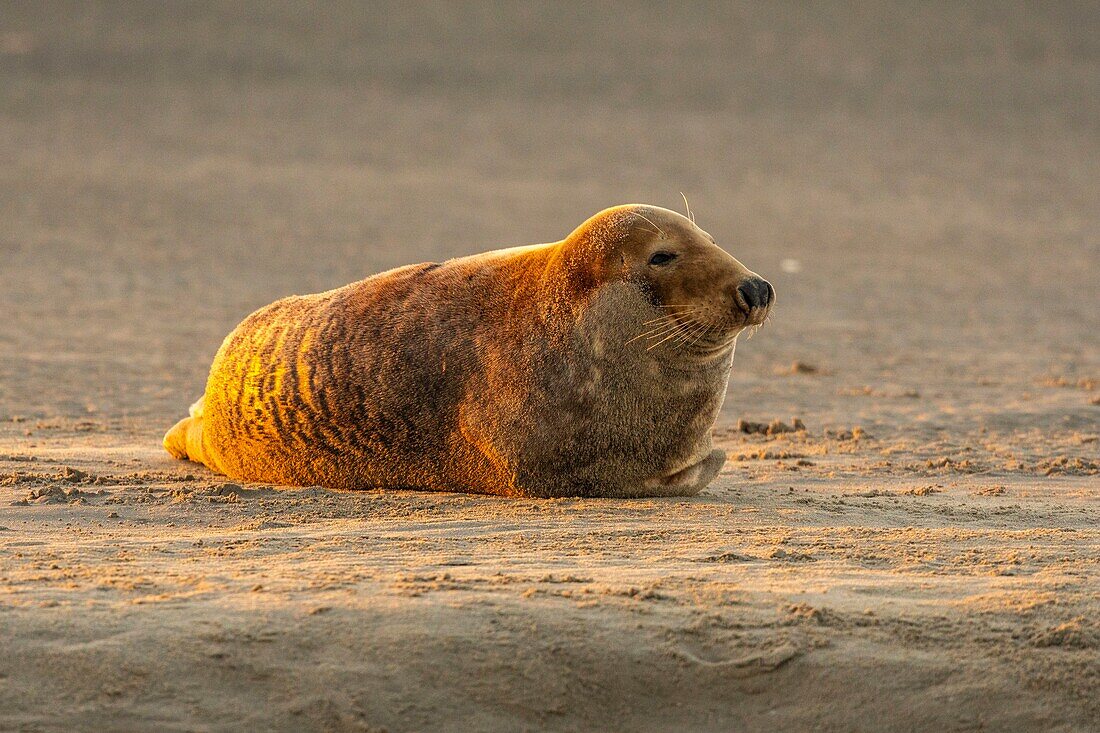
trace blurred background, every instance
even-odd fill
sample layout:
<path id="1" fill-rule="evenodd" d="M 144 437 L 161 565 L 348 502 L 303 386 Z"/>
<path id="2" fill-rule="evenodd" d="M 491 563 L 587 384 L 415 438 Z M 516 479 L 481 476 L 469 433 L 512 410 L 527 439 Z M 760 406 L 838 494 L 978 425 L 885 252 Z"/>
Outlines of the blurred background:
<path id="1" fill-rule="evenodd" d="M 397 265 L 561 238 L 589 215 L 609 205 L 640 201 L 680 209 L 684 191 L 699 221 L 727 250 L 774 283 L 779 301 L 770 324 L 739 347 L 725 419 L 801 416 L 813 427 L 862 423 L 886 432 L 1002 422 L 1004 428 L 1096 426 L 1092 396 L 1043 391 L 1080 383 L 1100 372 L 1100 7 L 1096 2 L 907 3 L 419 3 L 9 2 L 0 10 L 0 307 L 0 415 L 52 420 L 155 439 L 201 394 L 209 362 L 224 335 L 248 312 L 283 295 L 328 289 Z"/>

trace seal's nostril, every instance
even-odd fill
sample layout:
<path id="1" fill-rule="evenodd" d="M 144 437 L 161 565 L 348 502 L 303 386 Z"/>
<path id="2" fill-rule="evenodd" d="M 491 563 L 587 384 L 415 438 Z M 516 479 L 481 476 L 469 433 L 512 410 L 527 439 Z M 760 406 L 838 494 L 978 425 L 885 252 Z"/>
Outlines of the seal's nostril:
<path id="1" fill-rule="evenodd" d="M 738 287 L 738 292 L 742 301 L 747 309 L 751 310 L 754 307 L 753 304 L 754 289 L 751 287 L 750 283 L 746 282 Z"/>
<path id="2" fill-rule="evenodd" d="M 774 291 L 768 282 L 760 278 L 754 277 L 741 284 L 738 288 L 738 292 L 744 305 L 750 310 L 755 308 L 767 306 L 771 299 Z"/>

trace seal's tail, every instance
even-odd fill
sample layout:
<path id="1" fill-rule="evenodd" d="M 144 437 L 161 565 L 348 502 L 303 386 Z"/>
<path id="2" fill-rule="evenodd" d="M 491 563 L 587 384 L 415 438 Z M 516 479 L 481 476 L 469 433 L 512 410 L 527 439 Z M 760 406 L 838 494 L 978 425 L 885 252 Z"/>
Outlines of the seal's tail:
<path id="1" fill-rule="evenodd" d="M 176 423 L 166 434 L 163 440 L 164 447 L 171 455 L 178 459 L 188 459 L 200 463 L 205 463 L 205 457 L 202 447 L 202 427 L 203 397 L 190 406 L 189 416 Z"/>

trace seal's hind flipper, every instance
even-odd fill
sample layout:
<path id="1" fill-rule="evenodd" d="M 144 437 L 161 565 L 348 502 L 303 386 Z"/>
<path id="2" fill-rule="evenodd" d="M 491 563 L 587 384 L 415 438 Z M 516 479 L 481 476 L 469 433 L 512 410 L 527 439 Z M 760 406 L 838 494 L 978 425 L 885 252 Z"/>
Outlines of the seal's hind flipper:
<path id="1" fill-rule="evenodd" d="M 189 425 L 192 421 L 192 417 L 187 417 L 176 423 L 165 435 L 163 441 L 163 445 L 168 452 L 174 457 L 178 459 L 184 460 L 189 458 L 186 446 L 186 437 Z"/>
<path id="2" fill-rule="evenodd" d="M 164 436 L 163 443 L 164 447 L 173 457 L 183 460 L 191 460 L 198 463 L 206 464 L 204 452 L 202 448 L 202 430 L 203 398 L 199 398 L 189 409 L 190 416 L 178 421 Z"/>

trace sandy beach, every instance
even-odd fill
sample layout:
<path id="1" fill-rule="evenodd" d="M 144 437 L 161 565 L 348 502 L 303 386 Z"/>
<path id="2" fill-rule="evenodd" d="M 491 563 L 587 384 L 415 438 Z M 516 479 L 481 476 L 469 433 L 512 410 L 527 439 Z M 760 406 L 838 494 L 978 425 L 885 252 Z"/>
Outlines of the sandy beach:
<path id="1" fill-rule="evenodd" d="M 327 4 L 324 14 L 283 3 L 18 3 L 0 14 L 0 731 L 478 730 L 1094 731 L 1100 729 L 1100 211 L 1100 12 L 1092 4 L 856 4 L 587 5 Z M 602 207 L 636 200 L 681 209 L 680 191 L 719 244 L 774 284 L 779 300 L 766 327 L 740 343 L 715 442 L 730 456 L 720 478 L 697 498 L 650 500 L 517 500 L 449 494 L 287 488 L 234 482 L 164 453 L 159 440 L 199 395 L 218 343 L 249 312 L 287 294 L 322 291 L 399 265 L 560 238 Z M 800 420 L 805 430 L 757 430 Z"/>

